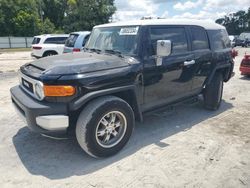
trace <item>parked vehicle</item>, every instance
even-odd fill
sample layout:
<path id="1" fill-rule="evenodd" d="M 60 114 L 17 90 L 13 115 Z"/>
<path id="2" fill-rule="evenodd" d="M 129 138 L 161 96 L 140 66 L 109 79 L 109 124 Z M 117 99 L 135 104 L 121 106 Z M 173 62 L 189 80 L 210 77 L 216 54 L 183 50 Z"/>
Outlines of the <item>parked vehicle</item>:
<path id="1" fill-rule="evenodd" d="M 31 56 L 38 58 L 55 55 L 62 54 L 64 46 L 66 39 L 70 36 L 67 34 L 45 34 L 47 35 L 43 35 L 35 36 L 32 42 L 32 49 Z"/>
<path id="2" fill-rule="evenodd" d="M 246 38 L 244 41 L 243 46 L 244 47 L 250 47 L 250 38 Z"/>
<path id="3" fill-rule="evenodd" d="M 64 48 L 63 53 L 67 53 L 78 52 L 82 51 L 85 44 L 89 37 L 90 33 L 89 31 L 79 31 L 81 32 L 76 32 L 70 33 L 70 34 L 65 43 L 65 44 Z"/>
<path id="4" fill-rule="evenodd" d="M 240 66 L 240 70 L 242 75 L 250 76 L 250 55 L 248 55 L 246 54 L 242 60 Z"/>
<path id="5" fill-rule="evenodd" d="M 242 33 L 241 33 L 239 37 L 236 39 L 235 44 L 237 46 L 247 47 L 250 46 L 250 32 L 244 32 Z"/>
<path id="6" fill-rule="evenodd" d="M 231 47 L 235 47 L 235 41 L 236 39 L 234 35 L 229 35 L 230 43 L 231 43 Z"/>
<path id="7" fill-rule="evenodd" d="M 70 135 L 75 133 L 77 139 L 82 149 L 92 156 L 97 157 L 105 157 L 113 155 L 122 149 L 129 139 L 134 128 L 135 120 L 142 121 L 144 113 L 167 105 L 171 105 L 202 94 L 204 98 L 204 105 L 207 109 L 214 110 L 218 109 L 221 103 L 223 88 L 223 83 L 228 81 L 232 75 L 234 64 L 232 59 L 230 42 L 226 29 L 222 26 L 215 23 L 201 20 L 175 20 L 157 19 L 155 20 L 142 20 L 130 22 L 119 22 L 95 26 L 85 47 L 83 53 L 66 54 L 40 59 L 22 66 L 19 73 L 20 85 L 11 88 L 11 97 L 14 105 L 26 121 L 31 130 L 47 135 L 54 136 L 60 134 Z"/>

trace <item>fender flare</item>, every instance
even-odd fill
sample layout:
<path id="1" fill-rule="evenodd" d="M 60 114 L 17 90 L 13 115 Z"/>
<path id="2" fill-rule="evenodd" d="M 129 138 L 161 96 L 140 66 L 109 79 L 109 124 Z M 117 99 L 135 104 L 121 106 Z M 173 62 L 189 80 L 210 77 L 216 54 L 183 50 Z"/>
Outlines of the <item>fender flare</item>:
<path id="1" fill-rule="evenodd" d="M 227 69 L 226 73 L 225 71 L 223 77 L 224 77 L 224 81 L 227 82 L 231 77 L 233 70 L 233 65 L 234 67 L 233 63 L 231 64 L 225 64 L 217 66 L 214 68 L 205 82 L 204 86 L 205 85 L 210 84 L 212 80 L 212 79 L 216 72 L 220 70 L 224 70 Z"/>
<path id="2" fill-rule="evenodd" d="M 124 86 L 112 88 L 101 90 L 90 92 L 82 96 L 76 100 L 70 103 L 69 106 L 70 111 L 76 111 L 78 110 L 85 105 L 90 101 L 98 97 L 104 96 L 107 95 L 111 95 L 119 92 L 132 91 L 133 95 L 134 96 L 130 96 L 135 100 L 133 104 L 133 107 L 131 106 L 133 108 L 135 115 L 139 121 L 143 121 L 142 113 L 140 107 L 137 96 L 136 90 L 136 86 L 134 85 L 127 85 L 129 86 Z"/>

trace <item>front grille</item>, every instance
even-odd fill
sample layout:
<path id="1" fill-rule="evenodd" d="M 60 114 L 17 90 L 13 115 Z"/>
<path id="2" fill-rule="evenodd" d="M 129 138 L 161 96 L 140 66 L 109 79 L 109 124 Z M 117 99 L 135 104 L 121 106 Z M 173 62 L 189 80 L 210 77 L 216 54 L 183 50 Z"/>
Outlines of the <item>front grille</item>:
<path id="1" fill-rule="evenodd" d="M 23 78 L 21 78 L 21 82 L 23 83 L 21 83 L 23 87 L 24 87 L 32 93 L 34 93 L 33 84 L 25 79 Z"/>
<path id="2" fill-rule="evenodd" d="M 39 98 L 35 93 L 36 93 L 35 90 L 35 85 L 38 84 L 43 87 L 43 83 L 38 80 L 33 79 L 25 75 L 20 71 L 19 72 L 19 79 L 21 88 L 27 92 L 25 93 L 28 93 L 30 95 L 34 98 L 38 99 L 39 100 L 43 100 L 43 98 Z"/>

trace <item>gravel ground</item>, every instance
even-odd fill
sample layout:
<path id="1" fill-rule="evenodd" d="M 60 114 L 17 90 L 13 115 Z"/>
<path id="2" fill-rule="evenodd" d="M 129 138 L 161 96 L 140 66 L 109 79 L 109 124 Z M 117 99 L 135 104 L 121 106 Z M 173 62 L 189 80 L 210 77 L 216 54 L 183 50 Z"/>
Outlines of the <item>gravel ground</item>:
<path id="1" fill-rule="evenodd" d="M 19 68 L 22 65 L 31 61 L 32 61 L 32 59 L 29 51 L 24 51 L 26 52 L 18 52 L 2 53 L 1 51 L 0 56 L 0 73 L 16 72 Z"/>
<path id="2" fill-rule="evenodd" d="M 124 149 L 118 155 L 105 159 L 93 159 L 82 151 L 75 140 L 54 140 L 32 133 L 15 113 L 11 103 L 9 89 L 18 83 L 16 71 L 20 65 L 31 60 L 29 52 L 4 53 L 0 55 L 0 133 L 0 187 L 115 187 L 216 187 L 250 187 L 250 83 L 250 79 L 241 76 L 239 72 L 239 63 L 247 49 L 250 54 L 250 49 L 239 48 L 239 55 L 236 59 L 235 68 L 236 75 L 225 85 L 222 106 L 218 111 L 213 112 L 203 109 L 201 101 L 191 104 L 185 104 L 169 109 L 159 111 L 146 116 L 144 123 L 137 123 L 131 139 Z"/>

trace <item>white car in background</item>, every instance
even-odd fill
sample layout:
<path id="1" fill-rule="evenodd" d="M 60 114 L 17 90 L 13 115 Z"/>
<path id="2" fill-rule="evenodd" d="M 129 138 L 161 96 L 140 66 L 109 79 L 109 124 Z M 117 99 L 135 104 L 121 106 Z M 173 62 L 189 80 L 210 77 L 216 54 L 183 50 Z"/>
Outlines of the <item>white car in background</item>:
<path id="1" fill-rule="evenodd" d="M 47 35 L 43 35 L 35 36 L 32 42 L 32 49 L 31 56 L 37 58 L 61 54 L 63 53 L 64 46 L 66 39 L 70 36 L 67 34 L 45 34 Z"/>
<path id="2" fill-rule="evenodd" d="M 230 43 L 231 43 L 231 47 L 235 47 L 235 40 L 236 40 L 235 36 L 231 35 L 229 35 Z"/>

